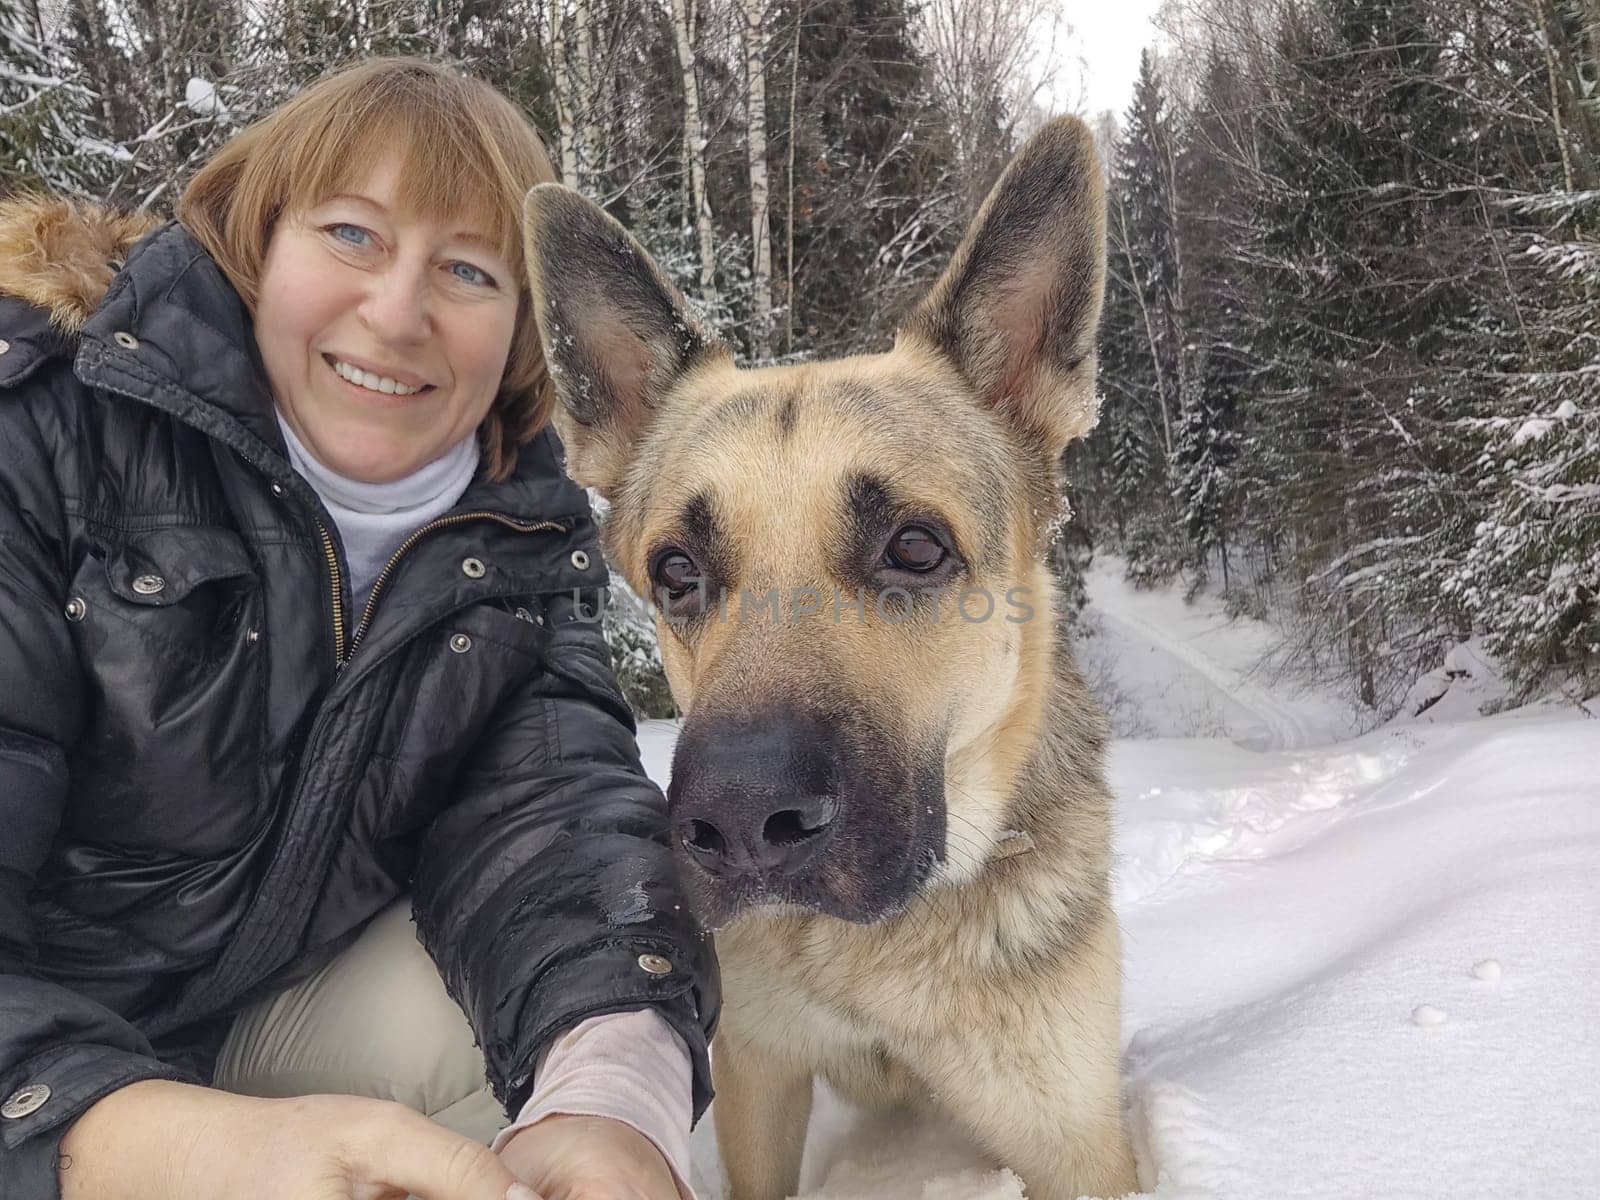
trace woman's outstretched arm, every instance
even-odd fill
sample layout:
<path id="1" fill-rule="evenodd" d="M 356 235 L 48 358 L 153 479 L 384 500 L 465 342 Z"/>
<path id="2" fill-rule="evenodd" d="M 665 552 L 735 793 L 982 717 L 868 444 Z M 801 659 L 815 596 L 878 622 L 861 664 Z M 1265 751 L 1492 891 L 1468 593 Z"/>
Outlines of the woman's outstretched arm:
<path id="1" fill-rule="evenodd" d="M 514 1116 L 529 1096 L 535 1061 L 556 1035 L 592 1015 L 644 1008 L 656 1013 L 683 1040 L 693 1065 L 692 1106 L 696 1119 L 711 1100 L 706 1046 L 717 1015 L 720 993 L 711 941 L 694 920 L 679 888 L 669 846 L 665 798 L 640 765 L 632 715 L 615 682 L 610 655 L 594 612 L 598 594 L 565 592 L 532 598 L 546 634 L 540 665 L 461 767 L 453 806 L 433 823 L 422 843 L 412 897 L 420 935 L 478 1035 L 496 1093 Z"/>

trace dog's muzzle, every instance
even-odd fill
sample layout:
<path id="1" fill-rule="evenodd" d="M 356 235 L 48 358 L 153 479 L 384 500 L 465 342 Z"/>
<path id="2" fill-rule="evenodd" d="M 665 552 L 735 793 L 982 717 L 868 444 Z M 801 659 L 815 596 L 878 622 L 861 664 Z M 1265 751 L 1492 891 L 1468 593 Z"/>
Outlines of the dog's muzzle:
<path id="1" fill-rule="evenodd" d="M 717 926 L 747 907 L 772 903 L 798 906 L 857 922 L 872 921 L 900 908 L 927 877 L 927 861 L 943 857 L 943 803 L 939 779 L 906 768 L 888 742 L 860 723 L 787 708 L 751 715 L 691 716 L 676 748 L 669 795 L 673 837 L 690 895 L 702 920 Z"/>

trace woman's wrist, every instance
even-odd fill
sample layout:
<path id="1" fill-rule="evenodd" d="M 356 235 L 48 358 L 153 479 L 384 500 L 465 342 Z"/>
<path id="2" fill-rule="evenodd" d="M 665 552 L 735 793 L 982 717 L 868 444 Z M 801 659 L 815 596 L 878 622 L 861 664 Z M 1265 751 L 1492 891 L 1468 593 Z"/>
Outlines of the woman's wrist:
<path id="1" fill-rule="evenodd" d="M 541 1195 L 554 1198 L 592 1194 L 624 1196 L 634 1200 L 695 1200 L 687 1180 L 682 1180 L 659 1146 L 628 1122 L 598 1115 L 553 1113 L 515 1134 L 498 1152 L 514 1175 Z"/>
<path id="2" fill-rule="evenodd" d="M 101 1098 L 77 1119 L 62 1138 L 58 1176 L 63 1200 L 163 1200 L 183 1194 L 184 1159 L 208 1141 L 208 1108 L 217 1102 L 234 1099 L 206 1088 L 164 1080 L 147 1080 L 129 1084 Z"/>

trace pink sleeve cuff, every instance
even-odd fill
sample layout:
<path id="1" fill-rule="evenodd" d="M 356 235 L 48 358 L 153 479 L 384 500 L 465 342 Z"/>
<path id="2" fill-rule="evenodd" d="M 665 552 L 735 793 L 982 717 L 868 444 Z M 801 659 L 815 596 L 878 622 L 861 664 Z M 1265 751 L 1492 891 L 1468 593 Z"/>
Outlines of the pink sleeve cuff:
<path id="1" fill-rule="evenodd" d="M 553 1114 L 597 1116 L 621 1120 L 652 1142 L 665 1158 L 673 1174 L 681 1200 L 696 1200 L 690 1184 L 690 1128 L 692 1117 L 692 1069 L 689 1053 L 681 1038 L 658 1013 L 647 1009 L 586 1018 L 555 1041 L 536 1070 L 535 1088 L 515 1120 L 497 1135 L 490 1148 L 498 1153 L 514 1134 Z"/>

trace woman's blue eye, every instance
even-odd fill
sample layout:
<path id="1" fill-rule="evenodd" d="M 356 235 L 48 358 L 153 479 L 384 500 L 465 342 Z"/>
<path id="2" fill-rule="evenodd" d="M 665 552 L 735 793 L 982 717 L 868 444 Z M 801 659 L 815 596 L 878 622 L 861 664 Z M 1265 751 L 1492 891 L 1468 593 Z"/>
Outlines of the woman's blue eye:
<path id="1" fill-rule="evenodd" d="M 469 283 L 493 286 L 494 282 L 493 278 L 479 268 L 464 262 L 456 262 L 451 264 L 450 270 L 458 278 Z"/>
<path id="2" fill-rule="evenodd" d="M 354 246 L 365 246 L 370 239 L 370 234 L 364 229 L 356 225 L 344 223 L 338 223 L 329 227 L 335 237 Z"/>

